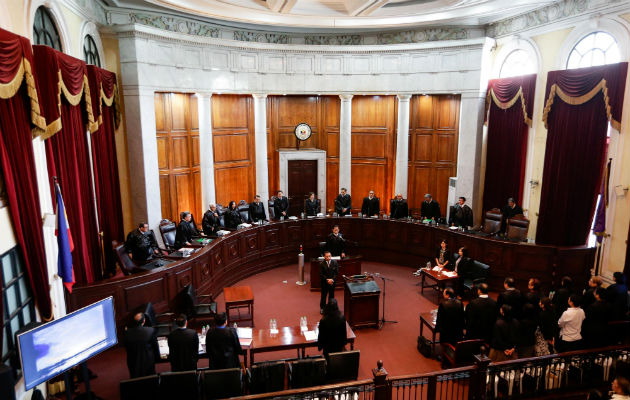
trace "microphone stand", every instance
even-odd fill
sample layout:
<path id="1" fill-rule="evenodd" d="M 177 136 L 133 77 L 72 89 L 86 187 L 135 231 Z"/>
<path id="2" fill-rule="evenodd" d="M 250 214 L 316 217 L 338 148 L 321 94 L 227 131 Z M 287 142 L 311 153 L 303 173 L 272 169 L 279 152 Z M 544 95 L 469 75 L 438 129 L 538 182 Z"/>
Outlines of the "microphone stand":
<path id="1" fill-rule="evenodd" d="M 386 320 L 385 317 L 385 309 L 386 287 L 386 281 L 393 281 L 393 279 L 387 278 L 383 276 L 380 275 L 380 273 L 375 273 L 373 275 L 382 279 L 383 283 L 383 292 L 382 317 L 379 321 L 379 325 L 378 329 L 380 330 L 386 322 L 393 323 L 398 323 L 398 321 L 392 320 Z"/>

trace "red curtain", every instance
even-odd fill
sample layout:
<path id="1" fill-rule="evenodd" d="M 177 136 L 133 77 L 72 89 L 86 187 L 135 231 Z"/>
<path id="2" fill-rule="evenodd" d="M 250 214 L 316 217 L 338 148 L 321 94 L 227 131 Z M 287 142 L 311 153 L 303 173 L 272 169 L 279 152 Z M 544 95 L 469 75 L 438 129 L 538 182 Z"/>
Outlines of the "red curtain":
<path id="1" fill-rule="evenodd" d="M 105 251 L 106 268 L 110 273 L 115 271 L 115 259 L 112 247 L 112 240 L 124 240 L 124 235 L 122 217 L 122 211 L 116 150 L 114 120 L 119 121 L 119 118 L 114 118 L 117 113 L 116 84 L 116 76 L 112 73 L 94 66 L 88 66 L 88 76 L 94 116 L 99 124 L 98 130 L 92 134 L 92 148 L 96 194 L 99 217 L 100 228 L 103 233 L 103 243 Z"/>
<path id="2" fill-rule="evenodd" d="M 95 125 L 89 89 L 86 64 L 82 61 L 66 55 L 46 46 L 33 46 L 36 65 L 39 78 L 41 91 L 46 101 L 44 109 L 48 124 L 47 131 L 46 149 L 49 177 L 55 176 L 59 179 L 75 249 L 73 253 L 73 267 L 77 283 L 90 283 L 101 276 L 101 259 L 96 222 L 86 131 L 89 127 L 94 129 Z M 51 181 L 51 192 L 54 196 L 54 190 Z"/>
<path id="3" fill-rule="evenodd" d="M 484 184 L 483 207 L 484 212 L 495 207 L 499 208 L 506 204 L 507 198 L 514 197 L 520 205 L 522 199 L 527 149 L 528 129 L 531 124 L 536 80 L 536 74 L 517 77 L 491 80 L 488 85 L 487 108 L 488 125 L 485 180 Z"/>
<path id="4" fill-rule="evenodd" d="M 52 320 L 52 310 L 42 229 L 42 222 L 32 141 L 32 133 L 41 133 L 47 127 L 41 114 L 39 102 L 41 98 L 32 72 L 33 58 L 31 47 L 28 39 L 0 29 L 0 163 L 8 200 L 10 213 L 17 242 L 20 247 L 25 268 L 31 285 L 36 306 L 43 320 Z M 2 324 L 4 311 L 0 313 L 0 327 Z M 2 297 L 0 295 L 0 310 L 3 310 Z M 2 339 L 0 335 L 0 349 L 2 346 Z"/>
<path id="5" fill-rule="evenodd" d="M 607 123 L 609 119 L 618 129 L 621 116 L 628 63 L 621 63 L 607 66 L 548 72 L 545 107 L 543 117 L 548 129 L 541 196 L 541 205 L 537 231 L 536 242 L 542 244 L 563 245 L 572 246 L 586 244 L 600 187 L 605 158 Z"/>

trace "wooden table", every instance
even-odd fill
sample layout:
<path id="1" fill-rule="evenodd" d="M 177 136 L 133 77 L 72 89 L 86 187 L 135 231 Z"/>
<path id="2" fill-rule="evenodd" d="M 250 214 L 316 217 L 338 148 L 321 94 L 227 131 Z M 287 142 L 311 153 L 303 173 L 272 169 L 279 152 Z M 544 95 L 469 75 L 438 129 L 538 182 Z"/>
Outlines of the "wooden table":
<path id="1" fill-rule="evenodd" d="M 373 327 L 378 328 L 379 322 L 379 310 L 380 288 L 372 278 L 368 280 L 355 281 L 350 280 L 345 283 L 344 290 L 344 314 L 349 324 L 352 328 L 365 327 Z"/>
<path id="2" fill-rule="evenodd" d="M 421 271 L 421 278 L 422 276 L 421 284 L 421 293 L 423 293 L 424 288 L 429 287 L 435 288 L 437 291 L 444 287 L 446 284 L 451 282 L 456 284 L 459 278 L 459 277 L 455 272 L 455 275 L 451 277 L 446 275 L 440 271 L 435 271 L 431 269 L 426 269 L 424 267 Z M 434 284 L 425 285 L 425 280 L 428 279 L 434 282 Z"/>
<path id="3" fill-rule="evenodd" d="M 270 329 L 253 329 L 252 336 L 252 342 L 248 350 L 249 352 L 250 365 L 254 364 L 254 355 L 258 353 L 296 349 L 298 358 L 304 358 L 306 348 L 317 347 L 317 339 L 309 341 L 308 342 L 302 333 L 299 326 L 283 327 L 278 329 L 278 333 L 271 334 Z M 356 336 L 347 322 L 346 325 L 347 340 L 353 350 Z M 312 331 L 318 332 L 317 324 L 309 324 L 308 329 Z"/>
<path id="4" fill-rule="evenodd" d="M 339 265 L 339 270 L 337 279 L 335 289 L 342 289 L 344 286 L 344 280 L 342 275 L 351 276 L 361 274 L 361 268 L 362 255 L 355 255 L 342 258 L 337 261 Z M 325 259 L 313 258 L 311 261 L 311 269 L 310 273 L 311 285 L 310 291 L 320 291 L 321 287 L 321 284 L 319 272 L 319 263 Z"/>
<path id="5" fill-rule="evenodd" d="M 250 321 L 253 328 L 254 324 L 254 298 L 252 290 L 250 286 L 236 286 L 232 287 L 225 287 L 223 290 L 224 294 L 226 314 L 227 314 L 229 324 L 236 322 Z M 236 310 L 238 317 L 232 317 L 229 310 Z M 247 308 L 247 312 L 245 314 L 241 315 L 240 309 Z"/>
<path id="6" fill-rule="evenodd" d="M 435 346 L 437 342 L 436 339 L 437 334 L 436 329 L 434 314 L 430 312 L 424 312 L 419 314 L 420 324 L 420 334 L 419 332 L 420 337 L 423 337 L 423 327 L 426 325 L 431 336 L 431 354 L 434 355 L 435 353 Z M 436 312 L 435 316 L 437 316 Z"/>

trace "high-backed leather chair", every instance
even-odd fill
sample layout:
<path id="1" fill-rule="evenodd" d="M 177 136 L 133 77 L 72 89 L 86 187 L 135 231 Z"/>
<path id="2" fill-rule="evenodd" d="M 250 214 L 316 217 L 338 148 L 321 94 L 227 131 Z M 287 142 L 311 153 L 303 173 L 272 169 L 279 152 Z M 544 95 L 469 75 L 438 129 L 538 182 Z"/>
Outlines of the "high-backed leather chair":
<path id="1" fill-rule="evenodd" d="M 269 200 L 268 202 L 268 206 L 269 214 L 271 220 L 275 220 L 276 219 L 275 215 L 274 204 L 275 199 L 276 201 L 276 196 L 272 196 Z"/>
<path id="2" fill-rule="evenodd" d="M 250 394 L 255 394 L 272 392 L 284 390 L 286 365 L 284 361 L 277 361 L 275 362 L 266 362 L 252 365 L 247 371 L 247 377 Z"/>
<path id="3" fill-rule="evenodd" d="M 149 327 L 153 327 L 157 332 L 157 336 L 166 336 L 172 331 L 173 325 L 174 313 L 166 313 L 158 314 L 156 313 L 152 303 L 148 302 L 145 307 L 144 311 L 145 317 L 145 326 Z"/>
<path id="4" fill-rule="evenodd" d="M 458 341 L 455 346 L 449 343 L 442 343 L 443 349 L 443 366 L 458 367 L 460 366 L 471 365 L 475 362 L 474 356 L 480 353 L 481 346 L 486 345 L 483 339 L 474 339 L 470 340 Z"/>
<path id="5" fill-rule="evenodd" d="M 312 358 L 310 359 L 306 359 L 290 362 L 288 365 L 289 383 L 291 388 L 303 388 L 305 387 L 322 385 L 325 383 L 326 373 L 326 363 L 324 358 Z"/>
<path id="6" fill-rule="evenodd" d="M 358 375 L 360 352 L 359 350 L 353 350 L 344 352 L 330 353 L 329 355 L 327 365 L 327 381 L 332 382 L 338 382 L 356 380 Z"/>
<path id="7" fill-rule="evenodd" d="M 135 400 L 143 398 L 152 399 L 157 399 L 159 392 L 159 379 L 158 375 L 151 375 L 147 376 L 120 381 L 119 385 L 120 391 L 120 400 Z"/>
<path id="8" fill-rule="evenodd" d="M 506 236 L 508 240 L 519 241 L 526 241 L 530 221 L 522 215 L 518 215 L 512 218 L 507 219 L 507 223 Z"/>
<path id="9" fill-rule="evenodd" d="M 217 303 L 213 301 L 212 295 L 197 295 L 197 294 L 192 284 L 187 284 L 180 294 L 182 297 L 184 308 L 184 313 L 189 319 L 208 320 L 213 320 L 217 310 Z M 200 298 L 204 299 L 202 304 L 199 300 Z"/>
<path id="10" fill-rule="evenodd" d="M 177 227 L 175 223 L 167 219 L 163 219 L 160 223 L 159 228 L 165 247 L 170 250 L 175 250 L 174 246 L 175 242 L 176 232 Z"/>
<path id="11" fill-rule="evenodd" d="M 494 208 L 486 212 L 485 217 L 484 224 L 482 229 L 480 233 L 487 236 L 490 235 L 494 235 L 500 231 L 501 225 L 501 221 L 502 217 L 501 210 L 497 208 Z"/>
<path id="12" fill-rule="evenodd" d="M 223 228 L 225 228 L 225 214 L 227 210 L 226 208 L 219 204 L 217 204 L 216 207 L 217 214 L 219 217 L 220 226 Z"/>
<path id="13" fill-rule="evenodd" d="M 137 266 L 134 262 L 130 257 L 124 243 L 117 240 L 112 240 L 112 247 L 116 255 L 117 260 L 124 275 L 129 275 L 136 271 Z"/>
<path id="14" fill-rule="evenodd" d="M 243 396 L 242 379 L 241 368 L 228 368 L 230 369 L 211 370 L 210 369 L 202 371 L 204 399 L 209 400 L 222 399 L 226 398 Z"/>
<path id="15" fill-rule="evenodd" d="M 244 200 L 240 200 L 238 206 L 237 205 L 237 210 L 239 213 L 243 222 L 248 222 L 249 220 L 249 204 L 247 203 Z"/>
<path id="16" fill-rule="evenodd" d="M 191 371 L 175 372 L 165 372 L 160 374 L 160 391 L 158 399 L 163 400 L 181 399 L 194 400 L 199 399 L 199 377 L 196 370 Z M 144 396 L 140 398 L 149 398 Z"/>

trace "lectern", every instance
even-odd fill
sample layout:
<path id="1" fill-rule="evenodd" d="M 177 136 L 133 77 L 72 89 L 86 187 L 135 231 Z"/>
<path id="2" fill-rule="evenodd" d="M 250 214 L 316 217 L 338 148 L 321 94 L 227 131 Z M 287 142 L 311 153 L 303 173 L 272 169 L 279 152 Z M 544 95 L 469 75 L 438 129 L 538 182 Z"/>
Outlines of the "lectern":
<path id="1" fill-rule="evenodd" d="M 347 277 L 344 287 L 344 312 L 346 320 L 352 328 L 369 327 L 373 327 L 378 328 L 379 318 L 379 308 L 380 288 L 372 278 L 363 276 L 357 277 Z"/>

